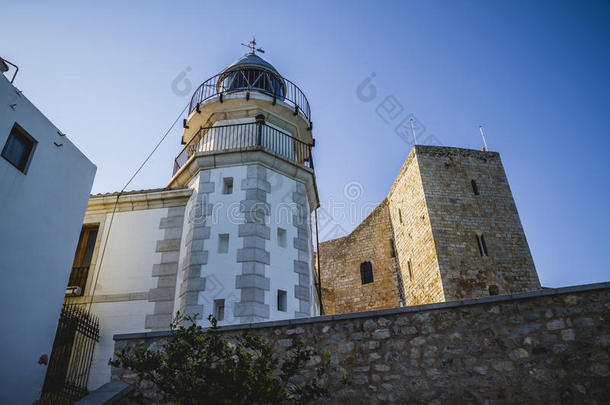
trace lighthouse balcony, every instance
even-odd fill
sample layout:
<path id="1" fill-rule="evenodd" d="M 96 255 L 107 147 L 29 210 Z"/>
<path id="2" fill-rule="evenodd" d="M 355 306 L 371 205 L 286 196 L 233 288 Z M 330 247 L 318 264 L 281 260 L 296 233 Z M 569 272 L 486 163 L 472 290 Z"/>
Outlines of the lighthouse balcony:
<path id="1" fill-rule="evenodd" d="M 264 123 L 256 122 L 246 123 L 214 126 L 201 128 L 192 138 L 176 158 L 173 171 L 173 176 L 196 154 L 202 152 L 221 152 L 255 150 L 262 150 L 302 166 L 313 169 L 312 145 L 295 138 L 288 133 Z"/>
<path id="2" fill-rule="evenodd" d="M 248 99 L 254 93 L 268 97 L 273 104 L 283 104 L 292 109 L 294 114 L 300 116 L 305 119 L 311 129 L 311 112 L 309 103 L 305 95 L 298 86 L 280 75 L 266 69 L 250 68 L 242 68 L 242 69 L 224 72 L 212 77 L 201 84 L 194 93 L 191 99 L 189 107 L 189 115 L 195 111 L 199 112 L 202 106 L 211 102 L 223 102 L 226 98 L 241 97 Z"/>

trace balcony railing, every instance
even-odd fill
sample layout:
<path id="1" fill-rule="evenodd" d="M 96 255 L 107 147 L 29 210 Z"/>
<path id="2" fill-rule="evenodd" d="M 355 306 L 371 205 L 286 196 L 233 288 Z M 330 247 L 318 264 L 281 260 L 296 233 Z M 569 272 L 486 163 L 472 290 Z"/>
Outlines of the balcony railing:
<path id="1" fill-rule="evenodd" d="M 246 123 L 242 124 L 225 125 L 201 128 L 176 158 L 173 172 L 174 176 L 193 154 L 200 152 L 223 151 L 239 150 L 246 148 L 257 147 L 309 168 L 313 169 L 312 146 L 295 138 L 290 135 L 263 123 Z"/>
<path id="2" fill-rule="evenodd" d="M 293 83 L 289 80 L 271 72 L 257 69 L 244 69 L 228 73 L 223 73 L 216 75 L 202 83 L 194 93 L 190 102 L 189 113 L 199 109 L 201 103 L 216 96 L 218 96 L 222 103 L 224 96 L 231 93 L 241 92 L 245 92 L 248 98 L 250 92 L 255 92 L 265 94 L 273 98 L 274 105 L 277 101 L 283 101 L 290 105 L 294 110 L 295 115 L 301 113 L 309 123 L 311 129 L 311 114 L 309 102 L 304 94 L 297 85 Z"/>
<path id="3" fill-rule="evenodd" d="M 84 267 L 73 267 L 69 278 L 68 287 L 80 287 L 80 295 L 84 292 L 88 275 L 89 269 L 89 265 Z"/>

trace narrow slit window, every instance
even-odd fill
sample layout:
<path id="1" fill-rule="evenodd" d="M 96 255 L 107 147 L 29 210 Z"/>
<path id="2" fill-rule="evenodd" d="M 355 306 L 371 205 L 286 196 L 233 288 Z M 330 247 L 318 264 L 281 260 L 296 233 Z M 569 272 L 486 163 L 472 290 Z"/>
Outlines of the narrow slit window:
<path id="1" fill-rule="evenodd" d="M 366 262 L 361 263 L 360 268 L 362 285 L 363 284 L 373 283 L 374 281 L 372 265 L 369 261 L 364 261 Z"/>
<path id="2" fill-rule="evenodd" d="M 223 179 L 223 194 L 232 194 L 233 192 L 233 177 L 227 177 Z"/>
<path id="3" fill-rule="evenodd" d="M 277 293 L 277 307 L 278 311 L 285 312 L 287 311 L 287 292 L 283 290 L 278 290 Z"/>
<path id="4" fill-rule="evenodd" d="M 408 259 L 407 264 L 409 275 L 411 281 L 413 280 L 412 263 L 410 259 Z"/>
<path id="5" fill-rule="evenodd" d="M 225 300 L 223 299 L 216 299 L 218 300 L 214 300 L 214 317 L 215 317 L 217 321 L 223 321 L 224 319 L 225 305 Z"/>
<path id="6" fill-rule="evenodd" d="M 471 181 L 471 184 L 474 195 L 479 195 L 479 192 L 477 184 L 475 180 L 473 178 Z"/>
<path id="7" fill-rule="evenodd" d="M 402 214 L 400 209 L 398 209 L 399 219 L 400 223 L 403 223 Z"/>
<path id="8" fill-rule="evenodd" d="M 278 227 L 277 230 L 277 242 L 279 247 L 285 248 L 287 244 L 286 242 L 287 242 L 286 230 Z"/>
<path id="9" fill-rule="evenodd" d="M 21 172 L 25 173 L 36 145 L 37 141 L 18 125 L 15 123 L 12 128 L 0 155 Z"/>
<path id="10" fill-rule="evenodd" d="M 485 239 L 483 235 L 480 236 L 480 237 L 482 248 L 484 255 L 484 256 L 488 256 L 488 252 Z"/>
<path id="11" fill-rule="evenodd" d="M 480 255 L 483 257 L 488 255 L 486 243 L 483 235 L 476 234 L 477 245 L 479 250 Z"/>
<path id="12" fill-rule="evenodd" d="M 218 243 L 218 253 L 225 254 L 223 253 L 228 253 L 229 247 L 229 234 L 219 234 Z"/>

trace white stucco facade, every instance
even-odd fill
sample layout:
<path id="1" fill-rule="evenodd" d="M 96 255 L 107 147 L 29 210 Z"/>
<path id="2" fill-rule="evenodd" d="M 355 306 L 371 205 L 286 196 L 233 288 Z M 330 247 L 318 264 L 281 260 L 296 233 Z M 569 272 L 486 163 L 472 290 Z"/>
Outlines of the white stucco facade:
<path id="1" fill-rule="evenodd" d="M 3 309 L 0 321 L 0 403 L 30 404 L 39 398 L 46 371 L 46 365 L 37 363 L 42 355 L 50 356 L 60 311 L 89 195 L 96 170 L 95 165 L 34 106 L 22 93 L 0 74 L 0 151 L 4 148 L 12 128 L 16 123 L 36 141 L 25 171 L 21 171 L 4 158 L 0 158 L 0 302 Z"/>

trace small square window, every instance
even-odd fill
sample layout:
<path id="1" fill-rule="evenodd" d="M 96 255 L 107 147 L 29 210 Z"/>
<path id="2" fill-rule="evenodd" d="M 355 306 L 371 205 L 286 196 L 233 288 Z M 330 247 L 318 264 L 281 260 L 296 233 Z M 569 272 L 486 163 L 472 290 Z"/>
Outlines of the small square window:
<path id="1" fill-rule="evenodd" d="M 15 123 L 11 130 L 8 138 L 1 153 L 2 157 L 8 161 L 20 171 L 25 173 L 27 167 L 37 142 L 24 130 L 17 124 Z"/>
<path id="2" fill-rule="evenodd" d="M 277 297 L 277 307 L 278 311 L 285 312 L 287 311 L 287 292 L 283 290 L 278 290 Z"/>
<path id="3" fill-rule="evenodd" d="M 286 230 L 278 227 L 277 230 L 277 242 L 279 247 L 285 248 L 287 244 L 286 238 Z"/>
<path id="4" fill-rule="evenodd" d="M 218 253 L 228 253 L 229 247 L 229 234 L 219 234 L 218 243 Z"/>
<path id="5" fill-rule="evenodd" d="M 223 179 L 223 194 L 232 194 L 233 192 L 233 177 L 227 177 Z"/>
<path id="6" fill-rule="evenodd" d="M 223 299 L 216 299 L 218 300 L 214 300 L 214 317 L 215 317 L 217 321 L 223 321 L 224 319 L 225 305 L 225 300 Z"/>

